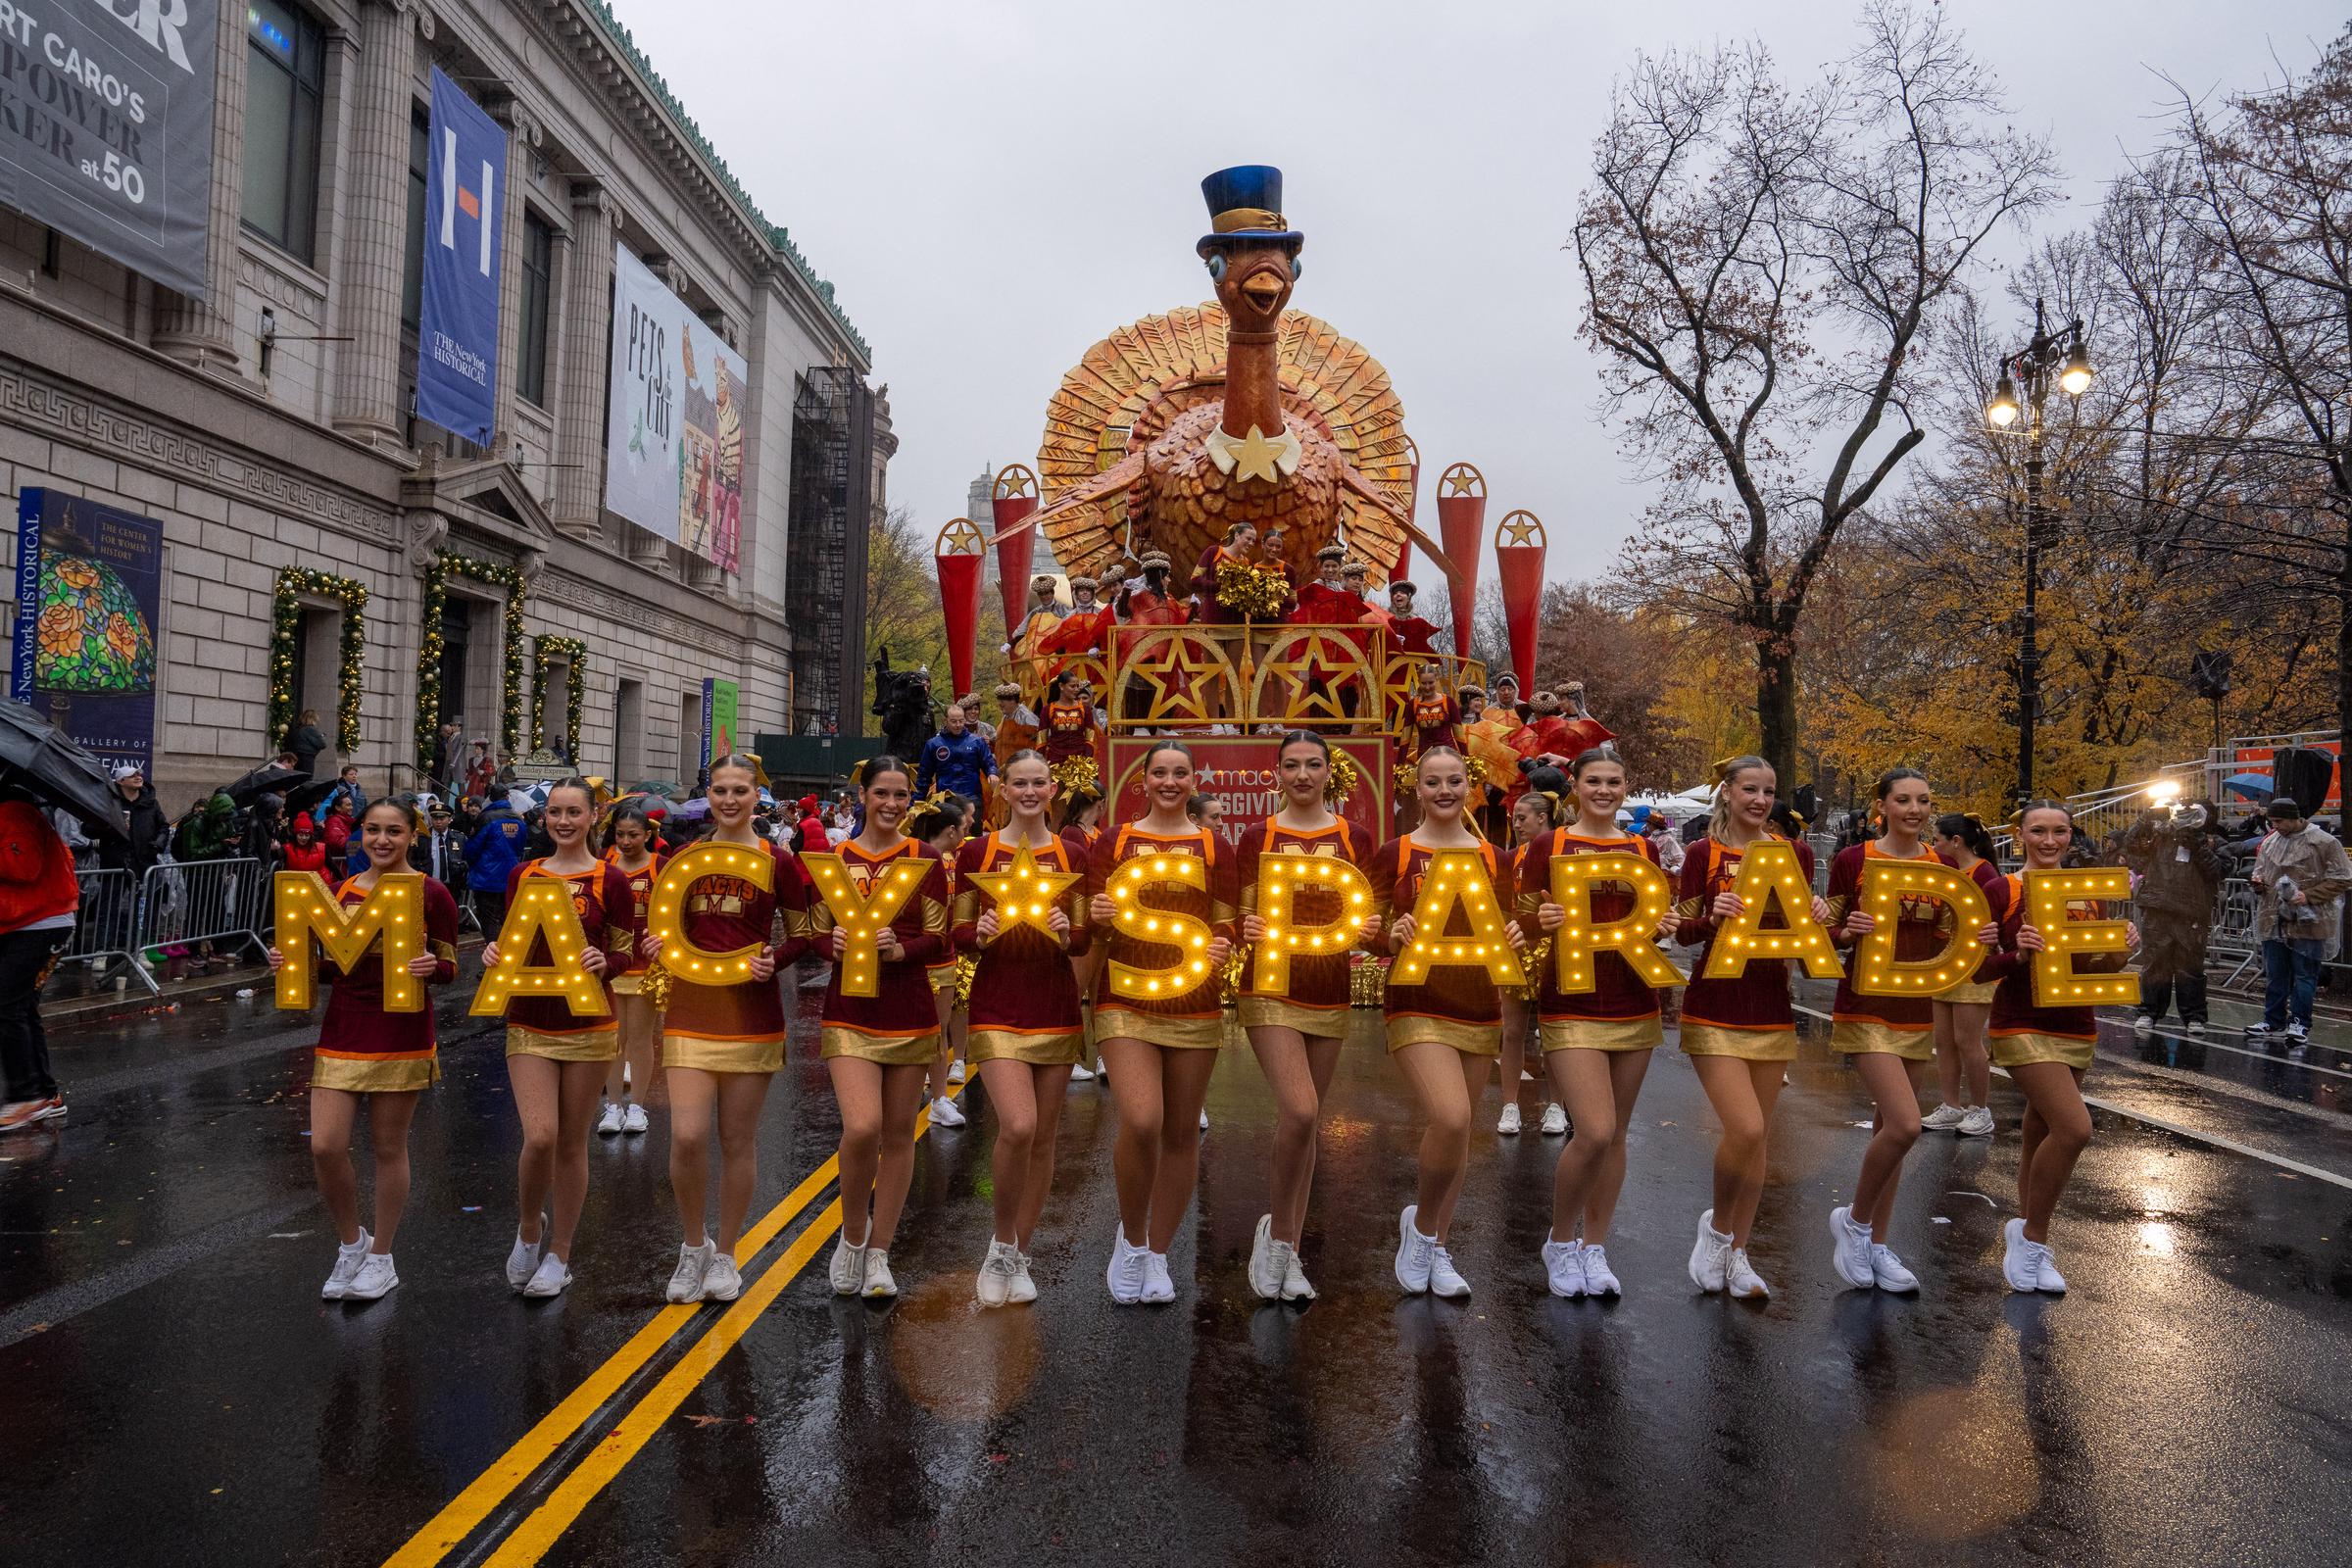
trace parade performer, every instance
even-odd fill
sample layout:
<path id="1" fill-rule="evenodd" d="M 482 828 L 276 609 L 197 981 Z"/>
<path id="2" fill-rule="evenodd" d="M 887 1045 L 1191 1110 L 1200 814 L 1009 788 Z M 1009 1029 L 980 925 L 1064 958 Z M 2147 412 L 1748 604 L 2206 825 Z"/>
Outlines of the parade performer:
<path id="1" fill-rule="evenodd" d="M 1124 584 L 1112 607 L 1119 622 L 1136 625 L 1183 625 L 1191 619 L 1191 610 L 1184 601 L 1170 595 L 1167 580 L 1173 565 L 1165 552 L 1152 549 L 1140 557 L 1143 584 L 1139 587 Z"/>
<path id="2" fill-rule="evenodd" d="M 1954 1132 L 1961 1136 L 1990 1136 L 1996 1127 L 1989 1106 L 1990 1066 L 1986 1041 L 1989 1006 L 1996 985 L 1983 962 L 1972 979 L 1933 998 L 1934 1034 L 1941 1102 L 1922 1119 L 1923 1129 Z M 1971 878 L 1986 896 L 1996 926 L 2005 912 L 2010 884 L 1995 862 L 1996 847 L 1983 822 L 1972 813 L 1944 813 L 1935 823 L 1936 853 Z"/>
<path id="3" fill-rule="evenodd" d="M 887 1298 L 898 1293 L 887 1254 L 908 1190 L 925 1072 L 938 1053 L 941 1031 L 928 968 L 948 952 L 950 898 L 945 872 L 934 854 L 900 831 L 912 802 L 910 769 L 886 754 L 867 762 L 861 784 L 862 828 L 837 851 L 859 897 L 869 896 L 883 866 L 907 856 L 926 862 L 925 876 L 880 935 L 878 994 L 868 998 L 844 994 L 843 960 L 850 939 L 821 899 L 810 897 L 808 919 L 808 934 L 833 964 L 821 1015 L 821 1048 L 843 1122 L 838 1154 L 843 1222 L 829 1271 L 835 1293 Z"/>
<path id="4" fill-rule="evenodd" d="M 944 711 L 942 729 L 925 740 L 913 784 L 917 797 L 927 797 L 939 791 L 948 791 L 975 803 L 983 800 L 987 782 L 997 771 L 997 758 L 985 739 L 970 727 L 971 712 L 960 703 L 953 703 Z"/>
<path id="5" fill-rule="evenodd" d="M 1409 715 L 1410 732 L 1406 741 L 1408 761 L 1435 748 L 1460 752 L 1460 711 L 1453 700 L 1441 692 L 1436 662 L 1430 662 L 1420 665 L 1416 690 Z"/>
<path id="6" fill-rule="evenodd" d="M 1554 1167 L 1552 1225 L 1541 1251 L 1551 1294 L 1563 1298 L 1619 1296 L 1621 1289 L 1604 1250 L 1626 1172 L 1626 1139 L 1653 1051 L 1663 1041 L 1659 993 L 1617 952 L 1605 952 L 1592 958 L 1594 989 L 1579 993 L 1562 993 L 1555 964 L 1544 963 L 1536 984 L 1545 1073 L 1575 1131 Z M 1538 925 L 1555 941 L 1569 911 L 1550 897 L 1550 860 L 1559 856 L 1619 854 L 1655 861 L 1645 841 L 1619 828 L 1615 815 L 1629 791 L 1626 767 L 1614 748 L 1605 744 L 1582 753 L 1570 766 L 1576 818 L 1528 849 L 1517 903 L 1522 926 Z M 1592 887 L 1590 916 L 1593 923 L 1621 921 L 1636 909 L 1635 890 L 1620 882 Z M 1679 924 L 1670 910 L 1654 935 L 1670 938 Z"/>
<path id="7" fill-rule="evenodd" d="M 1742 855 L 1751 845 L 1776 836 L 1769 826 L 1778 789 L 1774 768 L 1760 758 L 1745 755 L 1723 763 L 1705 838 L 1690 847 L 1678 889 L 1679 941 L 1702 947 L 1684 997 L 1680 1039 L 1723 1128 L 1714 1159 L 1712 1206 L 1700 1215 L 1689 1271 L 1700 1290 L 1761 1299 L 1770 1292 L 1746 1253 L 1764 1183 L 1768 1127 L 1789 1061 L 1798 1054 L 1788 959 L 1751 959 L 1736 979 L 1708 980 L 1702 975 L 1719 922 L 1740 915 L 1744 904 L 1732 890 Z M 1810 848 L 1800 840 L 1793 847 L 1803 878 L 1810 886 L 1814 862 Z M 1829 923 L 1827 903 L 1816 897 L 1809 912 L 1825 926 Z M 1785 923 L 1776 909 L 1767 927 Z"/>
<path id="8" fill-rule="evenodd" d="M 595 807 L 592 788 L 583 779 L 567 778 L 551 787 L 542 813 L 542 829 L 554 847 L 551 855 L 516 865 L 505 890 L 509 909 L 527 879 L 544 876 L 562 882 L 586 938 L 579 967 L 605 981 L 607 1011 L 602 1015 L 578 1017 L 563 996 L 514 995 L 507 1003 L 505 1050 L 513 1101 L 521 1126 L 522 1145 L 517 1160 L 517 1232 L 504 1270 L 510 1287 L 527 1297 L 559 1296 L 572 1280 L 568 1260 L 588 1186 L 587 1138 L 609 1069 L 620 1056 L 619 1030 L 608 977 L 620 971 L 639 937 L 635 905 L 625 874 L 596 855 L 592 834 Z M 535 938 L 523 961 L 542 968 L 554 961 L 544 935 Z M 500 964 L 499 933 L 493 933 L 481 956 L 486 969 Z M 552 1229 L 542 1218 L 553 1188 Z"/>
<path id="9" fill-rule="evenodd" d="M 1401 985 L 1392 976 L 1383 995 L 1388 1048 L 1411 1084 L 1427 1123 L 1420 1145 L 1417 1200 L 1400 1211 L 1395 1273 L 1405 1292 L 1456 1298 L 1470 1294 L 1446 1246 L 1467 1168 L 1469 1119 L 1499 1047 L 1500 1001 L 1494 981 L 1480 968 L 1449 964 L 1431 968 L 1424 984 Z M 1514 900 L 1507 866 L 1465 817 L 1470 787 L 1462 756 L 1448 747 L 1433 747 L 1419 757 L 1415 780 L 1422 814 L 1414 831 L 1375 851 L 1370 882 L 1391 954 L 1401 953 L 1416 936 L 1414 909 L 1426 873 L 1440 850 L 1475 850 L 1496 906 L 1507 913 Z M 1451 929 L 1432 936 L 1469 938 L 1468 914 L 1456 904 Z M 1525 948 L 1516 920 L 1505 923 L 1504 938 L 1515 949 Z"/>
<path id="10" fill-rule="evenodd" d="M 1295 624 L 1354 625 L 1361 622 L 1364 607 L 1360 597 L 1347 590 L 1342 576 L 1347 553 L 1345 547 L 1335 542 L 1317 551 L 1318 578 L 1298 589 L 1295 606 L 1286 618 Z"/>
<path id="11" fill-rule="evenodd" d="M 923 1095 L 934 1126 L 956 1129 L 966 1125 L 966 1116 L 949 1094 L 950 1086 L 963 1082 L 960 988 L 965 959 L 963 947 L 950 933 L 928 967 L 939 1036 L 937 1052 L 927 1067 Z M 956 858 L 968 834 L 973 814 L 971 803 L 956 794 L 916 801 L 901 825 L 903 833 L 928 850 L 941 863 L 951 910 L 957 891 Z"/>
<path id="12" fill-rule="evenodd" d="M 1392 584 L 1389 591 L 1389 606 L 1386 622 L 1393 652 L 1428 656 L 1434 653 L 1432 640 L 1440 629 L 1437 624 L 1417 615 L 1414 609 L 1418 588 L 1408 580 Z"/>
<path id="13" fill-rule="evenodd" d="M 1083 759 L 1090 766 L 1095 761 L 1096 738 L 1102 723 L 1099 713 L 1087 693 L 1085 678 L 1076 668 L 1061 670 L 1046 709 L 1042 728 L 1043 752 L 1066 790 L 1091 780 L 1075 778 L 1069 765 Z"/>
<path id="14" fill-rule="evenodd" d="M 2047 1241 L 2050 1220 L 2093 1130 L 2080 1085 L 2093 1058 L 2098 1023 L 2092 1005 L 2040 1005 L 2034 994 L 2034 960 L 2052 937 L 2030 922 L 2024 874 L 2013 873 L 2000 928 L 2001 948 L 1984 963 L 1997 983 L 1990 1015 L 1990 1057 L 2016 1083 L 2026 1098 L 2018 1166 L 2020 1216 L 2005 1222 L 2003 1274 L 2012 1292 L 2063 1294 L 2068 1289 Z M 2044 801 L 2028 804 L 2017 821 L 2025 873 L 2060 869 L 2075 839 L 2072 811 L 2060 803 Z M 2129 955 L 2109 952 L 2075 960 L 2083 972 L 2120 970 Z M 2098 918 L 2097 906 L 2076 904 L 2069 914 Z M 2127 927 L 2128 948 L 2139 947 L 2138 928 Z"/>
<path id="15" fill-rule="evenodd" d="M 1515 1136 L 1524 1130 L 1518 1088 L 1525 1078 L 1527 1040 L 1536 1019 L 1532 987 L 1505 987 L 1502 993 L 1502 1030 L 1496 1075 L 1504 1103 L 1495 1128 L 1498 1135 Z M 1556 823 L 1563 800 L 1558 792 L 1549 789 L 1530 789 L 1509 811 L 1510 867 L 1515 888 L 1525 889 L 1528 875 L 1542 876 L 1541 866 L 1531 874 L 1530 848 L 1548 833 Z M 1557 1136 L 1567 1132 L 1567 1117 L 1560 1104 L 1547 1099 L 1543 1106 L 1540 1127 L 1544 1135 Z M 1535 930 L 1527 918 L 1521 919 L 1522 932 Z"/>
<path id="16" fill-rule="evenodd" d="M 718 875 L 697 880 L 683 903 L 681 932 L 699 949 L 719 953 L 758 944 L 745 980 L 709 986 L 671 974 L 662 1038 L 662 1058 L 670 1110 L 669 1174 L 683 1233 L 678 1262 L 665 1290 L 669 1301 L 732 1300 L 743 1286 L 735 1255 L 757 1182 L 757 1138 L 760 1113 L 773 1075 L 783 1064 L 787 1024 L 776 974 L 807 948 L 796 929 L 808 897 L 798 861 L 758 835 L 753 819 L 759 797 L 755 761 L 732 753 L 711 763 L 706 795 L 711 831 L 704 842 L 736 846 L 771 858 L 771 887 L 763 892 L 748 879 Z M 710 1146 L 715 1129 L 720 1165 L 716 1234 L 705 1230 Z M 650 930 L 639 941 L 647 959 L 659 959 L 662 938 Z"/>
<path id="17" fill-rule="evenodd" d="M 1250 1286 L 1261 1299 L 1313 1299 L 1315 1293 L 1298 1258 L 1316 1159 L 1320 1104 L 1329 1091 L 1350 1019 L 1353 938 L 1344 948 L 1291 956 L 1287 987 L 1279 992 L 1258 989 L 1253 965 L 1246 965 L 1237 1011 L 1275 1100 L 1276 1122 L 1270 1172 L 1271 1208 L 1256 1225 L 1249 1268 Z M 1268 936 L 1258 904 L 1260 860 L 1275 853 L 1335 858 L 1362 871 L 1369 844 L 1326 803 L 1331 774 L 1330 744 L 1319 734 L 1298 729 L 1284 736 L 1277 755 L 1277 777 L 1284 803 L 1277 814 L 1243 829 L 1236 858 L 1241 890 L 1242 939 L 1255 945 Z M 1291 898 L 1291 918 L 1300 925 L 1328 923 L 1348 912 L 1337 890 L 1301 887 Z M 1362 911 L 1357 936 L 1365 943 L 1378 941 L 1379 924 L 1368 907 Z"/>
<path id="18" fill-rule="evenodd" d="M 610 989 L 619 1034 L 620 1052 L 608 1070 L 605 1087 L 606 1104 L 597 1129 L 600 1134 L 644 1134 L 649 1128 L 648 1107 L 664 1102 L 659 1064 L 662 1008 L 644 989 L 651 966 L 635 942 L 611 980 Z M 610 844 L 604 859 L 619 871 L 629 889 L 633 927 L 642 937 L 653 885 L 663 862 L 654 852 L 651 822 L 640 806 L 626 801 L 612 811 L 607 828 Z"/>
<path id="19" fill-rule="evenodd" d="M 1030 605 L 1002 650 L 1028 670 L 1028 679 L 1041 691 L 1048 685 L 1042 645 L 1057 626 L 1062 612 L 1054 576 L 1042 573 L 1032 577 Z"/>
<path id="20" fill-rule="evenodd" d="M 384 1010 L 380 936 L 348 973 L 335 974 L 314 1055 L 309 1097 L 311 1154 L 321 1194 L 334 1222 L 339 1244 L 335 1264 L 320 1290 L 323 1299 L 373 1300 L 399 1285 L 392 1250 L 412 1184 L 408 1139 L 419 1093 L 438 1078 L 433 1011 L 429 1004 L 414 1013 Z M 362 814 L 359 831 L 368 866 L 336 888 L 336 902 L 347 908 L 363 904 L 385 872 L 405 872 L 417 822 L 411 808 L 394 799 L 372 802 Z M 429 986 L 447 984 L 457 973 L 458 907 L 448 890 L 428 877 L 422 891 L 427 951 L 410 961 L 409 971 Z M 351 1154 L 352 1133 L 362 1097 L 368 1098 L 375 1179 L 373 1232 L 360 1224 L 358 1181 Z M 283 952 L 272 946 L 266 956 L 273 973 L 287 961 Z"/>
<path id="21" fill-rule="evenodd" d="M 1067 662 L 1105 652 L 1114 618 L 1111 607 L 1098 604 L 1099 583 L 1093 576 L 1080 574 L 1068 579 L 1075 606 L 1040 643 L 1040 652 L 1050 657 L 1048 680 L 1051 684 Z"/>
<path id="22" fill-rule="evenodd" d="M 1197 1183 L 1200 1118 L 1223 1032 L 1217 980 L 1234 939 L 1238 890 L 1232 854 L 1212 833 L 1194 827 L 1185 811 L 1197 782 L 1191 751 L 1179 742 L 1157 742 L 1144 760 L 1145 816 L 1104 833 L 1094 847 L 1088 869 L 1089 918 L 1106 961 L 1095 982 L 1094 1030 L 1105 1066 L 1113 1070 L 1113 1094 L 1119 1116 L 1113 1163 L 1121 1220 L 1105 1278 L 1113 1300 L 1121 1304 L 1171 1302 L 1175 1297 L 1166 1254 Z M 1206 888 L 1171 880 L 1147 879 L 1137 891 L 1138 903 L 1161 918 L 1172 912 L 1203 924 L 1210 935 L 1204 950 L 1192 950 L 1115 928 L 1119 907 L 1108 891 L 1114 873 L 1132 859 L 1172 860 L 1180 857 L 1200 860 Z M 1113 983 L 1111 963 L 1157 971 L 1176 961 L 1188 978 L 1194 958 L 1205 961 L 1205 976 L 1188 988 L 1159 997 L 1123 995 Z"/>
<path id="23" fill-rule="evenodd" d="M 999 717 L 991 742 L 999 776 L 1005 761 L 1017 752 L 1034 748 L 1039 734 L 1038 714 L 1020 702 L 1021 690 L 1017 682 L 1008 680 L 997 684 L 993 693 L 998 706 Z"/>
<path id="24" fill-rule="evenodd" d="M 986 1088 L 997 1125 L 991 1159 L 995 1226 L 974 1288 L 983 1308 L 1036 1299 L 1029 1250 L 1054 1174 L 1058 1120 L 1071 1071 L 1085 1054 L 1085 1027 L 1071 956 L 1084 952 L 1089 940 L 1084 885 L 1087 848 L 1074 834 L 1055 833 L 1047 817 L 1056 790 L 1043 755 L 1026 750 L 1006 760 L 1002 788 L 1010 811 L 1004 828 L 967 840 L 958 854 L 954 934 L 956 949 L 977 956 L 968 1004 L 967 1053 Z M 1001 917 L 997 888 L 1026 856 L 1039 874 L 1072 877 L 1039 923 Z"/>
<path id="25" fill-rule="evenodd" d="M 1243 623 L 1249 618 L 1241 609 L 1226 604 L 1219 598 L 1220 568 L 1230 565 L 1248 567 L 1255 565 L 1256 529 L 1246 523 L 1236 523 L 1228 530 L 1223 543 L 1211 546 L 1200 555 L 1190 583 L 1194 599 L 1193 622 L 1227 626 Z"/>
<path id="26" fill-rule="evenodd" d="M 1874 1102 L 1874 1131 L 1848 1204 L 1833 1208 L 1830 1219 L 1836 1271 L 1850 1287 L 1911 1294 L 1919 1289 L 1918 1280 L 1886 1244 L 1903 1161 L 1920 1135 L 1917 1087 L 1932 1053 L 1933 1006 L 1929 999 L 1868 995 L 1856 990 L 1856 963 L 1847 962 L 1833 1004 L 1832 1048 L 1846 1055 Z M 1849 951 L 1876 928 L 1875 918 L 1858 904 L 1863 866 L 1874 859 L 1941 861 L 1924 840 L 1934 814 L 1929 780 L 1917 769 L 1897 766 L 1881 775 L 1874 790 L 1882 836 L 1842 850 L 1833 861 L 1826 890 L 1832 943 Z M 1950 927 L 1950 910 L 1937 900 L 1907 898 L 1898 906 L 1895 959 L 1914 963 L 1942 952 Z M 1980 935 L 1997 940 L 1997 926 Z"/>

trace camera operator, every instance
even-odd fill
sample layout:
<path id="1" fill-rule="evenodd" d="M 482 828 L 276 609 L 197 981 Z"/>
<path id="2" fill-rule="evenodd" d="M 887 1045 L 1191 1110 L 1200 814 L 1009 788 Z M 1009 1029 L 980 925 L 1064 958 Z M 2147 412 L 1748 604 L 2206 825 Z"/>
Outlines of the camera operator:
<path id="1" fill-rule="evenodd" d="M 2260 898 L 2255 925 L 2266 966 L 2265 1018 L 2248 1032 L 2249 1041 L 2282 1040 L 2293 1048 L 2307 1043 L 2315 994 L 2325 957 L 2336 935 L 2337 902 L 2352 885 L 2352 865 L 2341 844 L 2324 829 L 2306 822 L 2300 806 L 2288 796 L 2275 797 L 2266 809 L 2271 829 L 2258 850 L 2251 878 Z"/>
<path id="2" fill-rule="evenodd" d="M 2148 808 L 2125 833 L 2120 847 L 2121 861 L 2140 878 L 2135 897 L 2141 933 L 2141 1004 L 2133 1024 L 2135 1036 L 2147 1036 L 2177 999 L 2180 1020 L 2192 1037 L 2202 1038 L 2208 1021 L 2205 969 L 2209 928 L 2221 885 L 2228 874 L 2229 864 L 2213 830 L 2211 811 L 2195 803 Z"/>
<path id="3" fill-rule="evenodd" d="M 892 755 L 906 759 L 917 758 L 934 730 L 930 699 L 930 677 L 926 667 L 903 673 L 891 670 L 888 649 L 884 648 L 873 663 L 876 696 L 871 710 L 881 721 L 885 749 Z"/>

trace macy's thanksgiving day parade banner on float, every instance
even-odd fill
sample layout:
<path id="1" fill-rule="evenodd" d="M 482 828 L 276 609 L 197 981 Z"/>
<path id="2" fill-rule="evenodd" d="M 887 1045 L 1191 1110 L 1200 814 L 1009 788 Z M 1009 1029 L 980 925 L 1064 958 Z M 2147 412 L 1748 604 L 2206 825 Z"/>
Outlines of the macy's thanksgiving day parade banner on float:
<path id="1" fill-rule="evenodd" d="M 1862 867 L 1857 906 L 1877 918 L 1854 948 L 1855 989 L 1866 994 L 1932 998 L 1973 978 L 1991 911 L 1983 893 L 1966 875 L 1937 862 L 1873 860 Z M 279 872 L 274 883 L 277 941 L 286 957 L 274 984 L 279 1008 L 312 1005 L 316 951 L 347 973 L 379 949 L 387 1011 L 416 1011 L 425 1005 L 424 987 L 406 967 L 424 951 L 423 876 L 386 873 L 359 906 L 342 907 L 317 872 Z M 1675 902 L 1665 874 L 1639 855 L 1567 855 L 1549 861 L 1549 898 L 1567 912 L 1547 956 L 1564 994 L 1593 991 L 1595 956 L 1616 952 L 1652 987 L 1687 983 L 1653 940 Z M 2136 1003 L 2139 977 L 2132 972 L 2077 973 L 2077 957 L 2126 951 L 2128 926 L 2092 916 L 2096 901 L 2129 898 L 2128 872 L 2096 868 L 2023 872 L 2027 920 L 2050 938 L 2034 959 L 2034 1002 L 2041 1007 Z M 605 986 L 580 963 L 590 943 L 563 879 L 536 873 L 522 880 L 469 1011 L 496 1016 L 517 995 L 563 996 L 576 1017 L 608 1012 Z M 1251 962 L 1260 989 L 1286 992 L 1290 957 L 1354 948 L 1374 895 L 1359 869 L 1337 858 L 1277 853 L 1260 859 L 1257 906 L 1266 926 Z M 1810 913 L 1812 896 L 1790 844 L 1768 841 L 1747 850 L 1733 888 L 1742 911 L 1718 927 L 1704 978 L 1735 978 L 1750 961 L 1796 959 L 1816 979 L 1843 975 L 1828 932 Z M 1457 850 L 1437 855 L 1412 911 L 1415 934 L 1391 970 L 1397 983 L 1418 983 L 1438 966 L 1483 967 L 1498 985 L 1527 983 L 1477 851 Z M 1207 866 L 1196 857 L 1173 854 L 1128 860 L 1106 886 L 1120 932 L 1174 955 L 1160 966 L 1109 961 L 1105 981 L 1117 996 L 1171 1000 L 1217 982 L 1205 957 L 1213 933 L 1200 917 L 1146 902 L 1161 886 L 1204 886 Z M 694 946 L 681 923 L 689 888 L 708 877 L 733 877 L 772 892 L 775 863 L 764 851 L 711 842 L 680 852 L 659 875 L 648 906 L 648 930 L 661 939 L 659 962 L 681 984 L 723 985 L 748 981 L 758 944 L 718 953 Z M 861 890 L 836 854 L 801 854 L 809 888 L 848 938 L 841 961 L 845 995 L 876 996 L 880 979 L 879 939 L 921 882 L 927 860 L 898 860 Z M 998 891 L 1000 930 L 1024 922 L 1044 929 L 1074 876 L 1015 862 Z M 1907 901 L 1928 901 L 1950 912 L 1942 951 L 1911 961 L 1895 957 L 1896 909 Z M 1292 919 L 1295 892 L 1314 885 L 1340 894 L 1328 922 Z M 1618 921 L 1593 919 L 1592 890 L 1603 883 L 1632 889 L 1635 907 Z"/>

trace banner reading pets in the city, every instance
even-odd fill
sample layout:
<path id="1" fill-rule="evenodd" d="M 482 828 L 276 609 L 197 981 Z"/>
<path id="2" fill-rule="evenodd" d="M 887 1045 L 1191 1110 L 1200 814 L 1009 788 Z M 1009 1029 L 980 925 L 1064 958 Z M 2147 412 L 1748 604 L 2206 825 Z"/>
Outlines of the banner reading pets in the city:
<path id="1" fill-rule="evenodd" d="M 26 488 L 20 498 L 17 608 L 10 693 L 104 762 L 151 769 L 154 739 L 163 531 L 158 521 L 54 489 Z"/>
<path id="2" fill-rule="evenodd" d="M 738 569 L 742 500 L 745 482 L 743 415 L 748 376 L 747 363 L 623 246 L 616 246 L 606 504 L 618 514 L 728 571 Z"/>

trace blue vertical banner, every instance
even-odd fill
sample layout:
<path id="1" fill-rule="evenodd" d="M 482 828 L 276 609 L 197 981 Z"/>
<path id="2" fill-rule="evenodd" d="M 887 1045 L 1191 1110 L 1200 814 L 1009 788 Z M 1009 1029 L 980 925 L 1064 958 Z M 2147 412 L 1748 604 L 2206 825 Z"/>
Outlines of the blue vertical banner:
<path id="1" fill-rule="evenodd" d="M 488 445 L 494 429 L 503 247 L 507 132 L 436 66 L 432 74 L 416 414 L 476 445 Z"/>
<path id="2" fill-rule="evenodd" d="M 128 763 L 152 774 L 164 530 L 156 520 L 58 490 L 30 486 L 20 497 L 15 626 L 10 695 L 55 724 L 69 738 L 108 763 Z"/>

